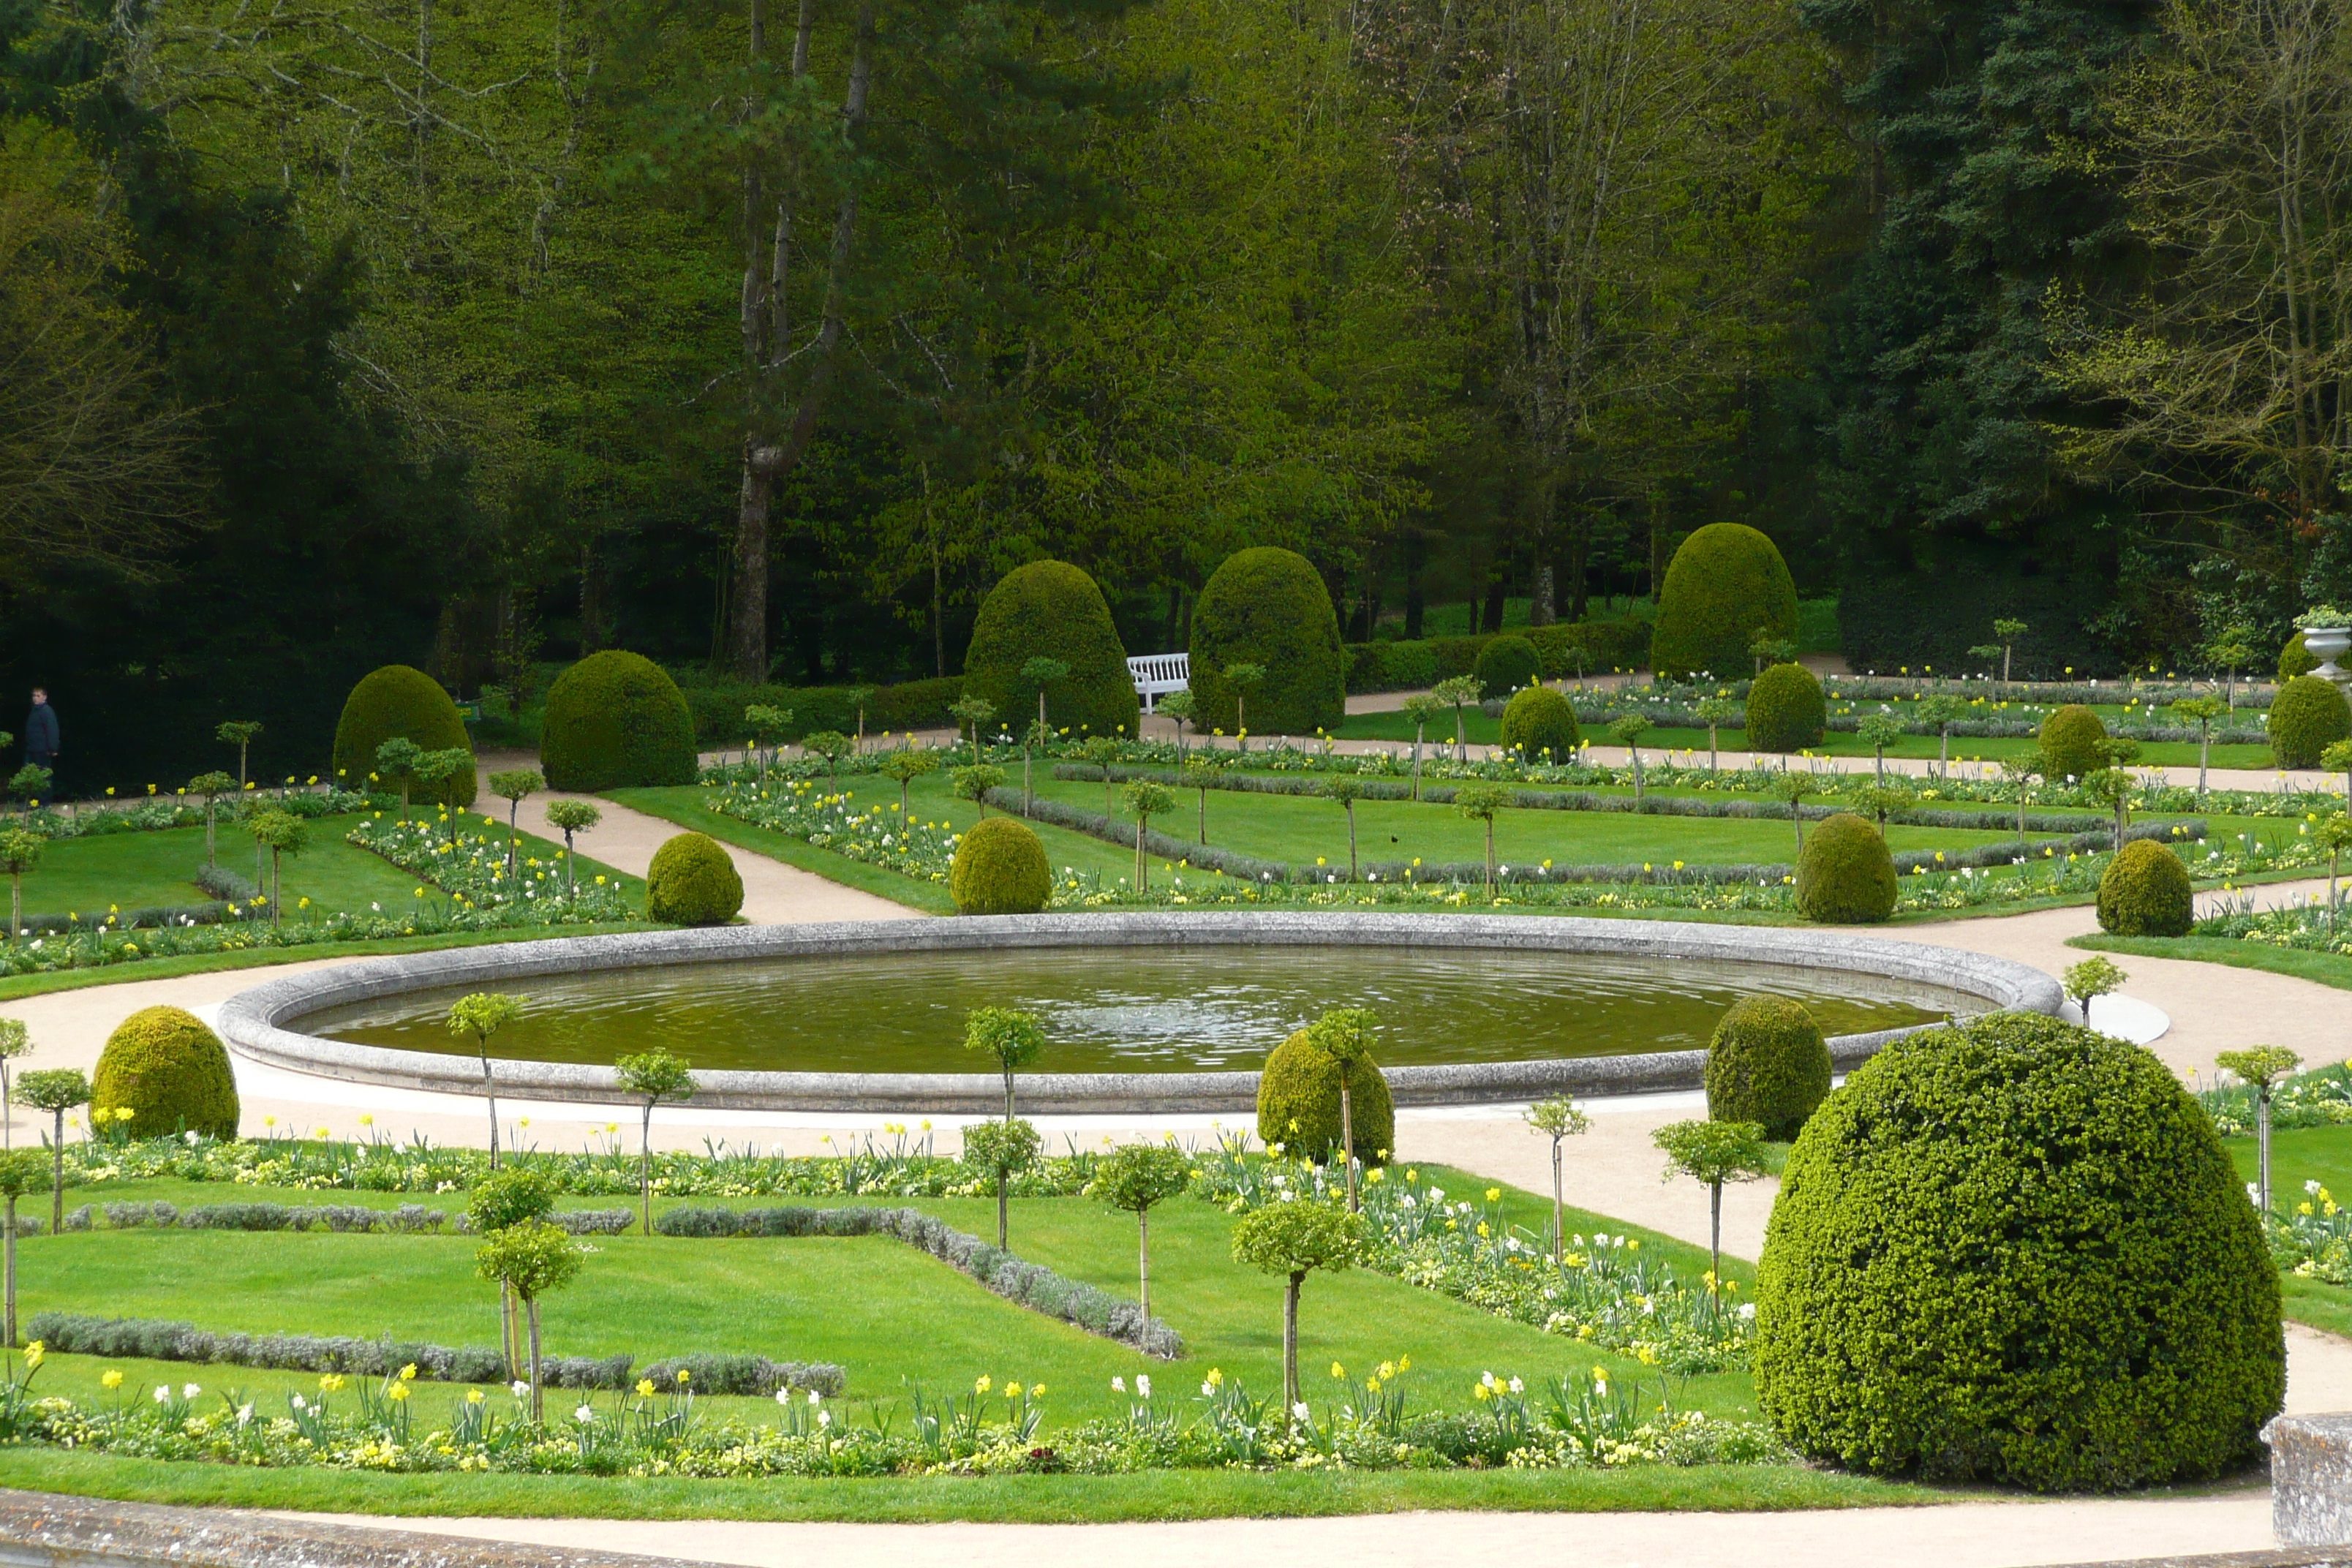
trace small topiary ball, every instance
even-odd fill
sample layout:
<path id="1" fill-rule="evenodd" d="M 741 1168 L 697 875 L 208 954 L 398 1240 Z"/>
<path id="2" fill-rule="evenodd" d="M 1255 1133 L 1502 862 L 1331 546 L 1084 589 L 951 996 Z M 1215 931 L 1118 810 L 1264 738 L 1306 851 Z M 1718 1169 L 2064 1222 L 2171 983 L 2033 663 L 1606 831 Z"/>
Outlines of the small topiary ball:
<path id="1" fill-rule="evenodd" d="M 2277 666 L 2277 679 L 2282 686 L 2294 679 L 2309 674 L 2318 667 L 2320 660 L 2308 650 L 2304 634 L 2298 630 L 2288 640 L 2283 648 Z"/>
<path id="2" fill-rule="evenodd" d="M 234 1139 L 237 1134 L 241 1105 L 227 1053 L 215 1033 L 193 1014 L 176 1006 L 156 1005 L 134 1013 L 119 1024 L 104 1046 L 96 1070 L 91 1100 L 92 1111 L 128 1109 L 135 1114 L 125 1124 L 137 1138 L 173 1136 L 191 1131 L 213 1138 Z"/>
<path id="3" fill-rule="evenodd" d="M 2352 706 L 2337 685 L 2324 677 L 2304 674 L 2284 682 L 2269 712 L 2268 728 L 2275 765 L 2282 768 L 2316 768 L 2322 753 L 2330 743 L 2352 737 Z"/>
<path id="4" fill-rule="evenodd" d="M 647 873 L 647 915 L 654 921 L 690 926 L 718 925 L 732 921 L 741 909 L 745 893 L 740 875 L 725 847 L 706 835 L 690 832 L 671 837 L 654 854 Z"/>
<path id="5" fill-rule="evenodd" d="M 1540 654 L 1531 640 L 1515 634 L 1493 637 L 1479 650 L 1473 668 L 1486 699 L 1505 698 L 1542 679 L 1542 663 Z"/>
<path id="6" fill-rule="evenodd" d="M 1580 741 L 1580 730 L 1572 706 L 1561 693 L 1542 685 L 1530 685 L 1517 692 L 1507 705 L 1501 725 L 1501 743 L 1507 751 L 1516 751 L 1531 762 L 1549 758 L 1553 763 L 1565 763 L 1574 757 Z"/>
<path id="7" fill-rule="evenodd" d="M 699 771 L 691 715 L 686 698 L 667 672 L 641 655 L 614 648 L 588 656 L 563 672 L 550 688 L 542 727 L 541 764 L 551 789 L 588 792 L 624 787 L 694 784 Z"/>
<path id="8" fill-rule="evenodd" d="M 1792 1141 L 1831 1089 L 1832 1065 L 1825 1037 L 1816 1020 L 1801 1003 L 1782 996 L 1757 995 L 1736 1002 L 1718 1023 L 1707 1048 L 1705 1077 L 1709 1120 L 1755 1122 L 1764 1126 L 1768 1140 Z"/>
<path id="9" fill-rule="evenodd" d="M 2258 1454 L 2258 1428 L 2281 1407 L 2285 1376 L 2279 1282 L 2254 1212 L 2206 1113 L 2149 1051 L 2042 1016 L 2008 1013 L 1919 1032 L 1892 1041 L 1817 1110 L 1792 1148 L 1769 1225 L 1757 1285 L 1754 1378 L 1761 1411 L 1801 1454 L 1860 1470 L 2013 1484 L 2039 1490 L 2113 1490 L 2221 1474 Z"/>
<path id="10" fill-rule="evenodd" d="M 961 836 L 951 863 L 949 890 L 961 913 L 979 915 L 1039 913 L 1045 908 L 1053 888 L 1051 866 L 1041 839 L 1024 822 L 1001 816 L 982 819 Z"/>
<path id="11" fill-rule="evenodd" d="M 1801 664 L 1788 663 L 1770 666 L 1753 680 L 1746 704 L 1746 735 L 1750 750 L 1786 753 L 1818 745 L 1825 736 L 1826 699 L 1819 679 Z"/>
<path id="12" fill-rule="evenodd" d="M 2065 704 L 2046 717 L 2038 734 L 2043 775 L 2053 782 L 2084 778 L 2106 767 L 2106 760 L 2098 748 L 2109 736 L 2100 718 L 2092 709 L 2079 704 Z"/>
<path id="13" fill-rule="evenodd" d="M 978 611 L 966 655 L 963 694 L 995 705 L 995 723 L 1017 736 L 1038 713 L 1039 682 L 1023 673 L 1032 659 L 1049 658 L 1068 666 L 1070 674 L 1045 686 L 1047 721 L 1073 735 L 1136 736 L 1139 733 L 1139 701 L 1108 604 L 1097 582 L 1076 564 L 1044 559 L 1020 566 L 1002 578 Z"/>
<path id="14" fill-rule="evenodd" d="M 1203 585 L 1194 609 L 1190 641 L 1190 681 L 1194 701 L 1193 726 L 1233 732 L 1244 718 L 1251 733 L 1310 735 L 1319 729 L 1336 729 L 1345 718 L 1348 659 L 1328 589 L 1311 562 L 1293 551 L 1272 546 L 1240 550 L 1222 563 Z M 1234 664 L 1258 664 L 1265 673 L 1255 686 L 1238 689 L 1223 673 Z"/>
<path id="15" fill-rule="evenodd" d="M 1257 1101 L 1258 1136 L 1268 1145 L 1281 1144 L 1286 1154 L 1303 1155 L 1323 1163 L 1338 1157 L 1342 1142 L 1339 1064 L 1302 1029 L 1293 1034 L 1270 1055 L 1262 1072 Z M 1368 1056 L 1352 1061 L 1346 1074 L 1356 1157 L 1369 1165 L 1385 1164 L 1394 1147 L 1393 1099 L 1382 1074 Z"/>
<path id="16" fill-rule="evenodd" d="M 2194 921 L 2193 887 L 2187 868 L 2168 845 L 2143 838 L 2129 843 L 2112 858 L 2100 878 L 2096 909 L 2098 923 L 2104 931 L 2119 935 L 2176 937 L 2189 934 Z"/>
<path id="17" fill-rule="evenodd" d="M 1898 880 L 1887 846 L 1878 829 L 1862 816 L 1840 812 L 1822 821 L 1807 837 L 1796 871 L 1797 908 L 1805 919 L 1824 923 L 1874 923 L 1890 918 L 1898 898 Z"/>
<path id="18" fill-rule="evenodd" d="M 389 665 L 363 676 L 348 696 L 334 734 L 333 761 L 340 784 L 362 793 L 372 788 L 368 779 L 376 767 L 376 751 L 385 741 L 404 737 L 425 751 L 471 750 L 471 742 L 453 699 L 426 673 L 406 665 Z M 478 788 L 476 770 L 469 768 L 444 781 L 412 786 L 412 800 L 466 807 L 475 803 Z"/>
<path id="19" fill-rule="evenodd" d="M 1651 649 L 1652 664 L 1661 677 L 1685 678 L 1704 672 L 1727 679 L 1752 668 L 1749 647 L 1760 631 L 1791 642 L 1799 636 L 1798 595 L 1794 581 L 1777 546 L 1763 532 L 1743 524 L 1716 523 L 1698 529 L 1678 548 L 1664 575 Z"/>

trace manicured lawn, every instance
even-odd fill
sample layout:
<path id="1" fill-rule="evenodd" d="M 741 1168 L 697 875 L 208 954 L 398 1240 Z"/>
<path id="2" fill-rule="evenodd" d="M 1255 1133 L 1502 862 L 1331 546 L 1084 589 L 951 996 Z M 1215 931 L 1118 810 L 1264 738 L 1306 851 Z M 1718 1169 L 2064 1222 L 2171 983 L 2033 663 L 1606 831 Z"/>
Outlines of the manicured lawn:
<path id="1" fill-rule="evenodd" d="M 2094 933 L 2069 939 L 2069 946 L 2105 952 L 2201 962 L 2282 973 L 2336 988 L 2352 990 L 2352 956 L 2281 948 L 2263 943 L 2221 937 L 2144 938 Z"/>
<path id="2" fill-rule="evenodd" d="M 2302 1201 L 2303 1183 L 2313 1179 L 2338 1194 L 2352 1194 L 2352 1127 L 2338 1126 L 2279 1131 L 2273 1133 L 2273 1165 L 2275 1201 L 2285 1206 Z M 2281 1277 L 2284 1309 L 2287 1317 L 2329 1332 L 2352 1338 L 2352 1288 L 2287 1275 Z M 2224 1143 L 2243 1180 L 2252 1183 L 2259 1174 L 2259 1144 L 2254 1137 L 2227 1139 Z M 2339 961 L 2351 969 L 2352 961 Z"/>

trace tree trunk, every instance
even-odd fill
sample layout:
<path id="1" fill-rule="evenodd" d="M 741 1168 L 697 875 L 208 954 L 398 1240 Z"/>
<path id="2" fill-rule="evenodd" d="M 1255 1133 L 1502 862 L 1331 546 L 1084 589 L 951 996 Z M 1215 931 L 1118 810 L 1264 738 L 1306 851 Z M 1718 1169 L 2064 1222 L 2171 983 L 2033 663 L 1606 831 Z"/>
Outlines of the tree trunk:
<path id="1" fill-rule="evenodd" d="M 2266 1087 L 2258 1097 L 2259 1162 L 2261 1212 L 2266 1226 L 2272 1210 L 2271 1096 Z M 2085 1007 L 2085 1020 L 2087 1024 L 2087 1002 Z"/>
<path id="2" fill-rule="evenodd" d="M 1488 584 L 1486 601 L 1483 630 L 1490 634 L 1499 633 L 1502 629 L 1507 607 L 1507 576 L 1499 563 Z"/>
<path id="3" fill-rule="evenodd" d="M 1555 1136 L 1552 1141 L 1551 1160 L 1554 1183 L 1553 1247 L 1555 1265 L 1560 1265 L 1564 1256 L 1564 1215 L 1561 1138 Z"/>
<path id="4" fill-rule="evenodd" d="M 62 1235 L 63 1227 L 62 1191 L 63 1187 L 63 1131 L 65 1113 L 62 1108 L 55 1111 L 55 1133 L 53 1142 L 53 1208 L 51 1234 L 53 1237 Z"/>
<path id="5" fill-rule="evenodd" d="M 998 1246 L 1001 1250 L 1009 1249 L 1009 1224 L 1008 1203 L 1009 1171 L 1000 1166 L 997 1174 L 997 1193 Z"/>
<path id="6" fill-rule="evenodd" d="M 1711 1202 L 1710 1235 L 1711 1273 L 1719 1289 L 1720 1271 L 1720 1217 L 1723 1184 L 1719 1181 L 1710 1184 Z"/>
<path id="7" fill-rule="evenodd" d="M 542 1363 L 540 1310 L 536 1297 L 524 1299 L 528 1326 L 530 1374 L 532 1417 L 535 1423 L 543 1421 L 543 1391 L 541 1385 Z"/>
<path id="8" fill-rule="evenodd" d="M 489 1118 L 489 1151 L 490 1165 L 493 1170 L 499 1169 L 499 1148 L 495 1094 L 495 1081 L 485 1038 L 481 1043 L 481 1058 Z"/>
<path id="9" fill-rule="evenodd" d="M 1139 1332 L 1147 1334 L 1150 1317 L 1150 1262 L 1148 1216 L 1148 1209 L 1139 1209 L 1139 1304 L 1144 1328 Z"/>
<path id="10" fill-rule="evenodd" d="M 1355 1173 L 1355 1150 L 1352 1134 L 1351 1093 L 1348 1084 L 1348 1064 L 1342 1062 L 1339 1081 L 1342 1118 L 1342 1148 L 1349 1207 L 1351 1213 L 1360 1213 Z"/>
<path id="11" fill-rule="evenodd" d="M 646 1236 L 652 1236 L 650 1214 L 650 1119 L 655 1103 L 649 1097 L 644 1110 L 641 1137 L 641 1190 L 643 1204 L 643 1224 Z"/>
<path id="12" fill-rule="evenodd" d="M 1292 1412 L 1299 1402 L 1300 1386 L 1297 1359 L 1298 1305 L 1305 1271 L 1294 1271 L 1289 1275 L 1285 1294 L 1283 1346 L 1285 1389 L 1284 1416 L 1286 1423 L 1292 1419 Z M 13 1324 L 13 1261 L 11 1267 L 11 1320 Z"/>
<path id="13" fill-rule="evenodd" d="M 1350 882 L 1358 879 L 1358 846 L 1356 822 L 1353 813 L 1353 804 L 1351 800 L 1347 805 L 1350 857 Z"/>
<path id="14" fill-rule="evenodd" d="M 9 1349 L 17 1346 L 17 1199 L 12 1195 L 5 1198 L 5 1342 Z"/>
<path id="15" fill-rule="evenodd" d="M 509 1382 L 520 1376 L 523 1370 L 514 1310 L 514 1299 L 509 1283 L 501 1280 L 500 1317 L 501 1321 L 501 1352 Z"/>

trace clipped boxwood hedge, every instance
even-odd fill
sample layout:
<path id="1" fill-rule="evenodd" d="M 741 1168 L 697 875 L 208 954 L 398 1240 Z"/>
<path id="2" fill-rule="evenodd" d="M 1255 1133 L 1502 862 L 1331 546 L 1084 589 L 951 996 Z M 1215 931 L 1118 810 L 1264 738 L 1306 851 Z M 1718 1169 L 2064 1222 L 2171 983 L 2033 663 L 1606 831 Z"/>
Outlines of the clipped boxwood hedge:
<path id="1" fill-rule="evenodd" d="M 740 875 L 724 847 L 704 834 L 691 832 L 676 835 L 663 843 L 652 858 L 646 876 L 648 917 L 655 921 L 690 926 L 727 924 L 740 911 L 745 893 Z"/>
<path id="2" fill-rule="evenodd" d="M 693 722 L 683 694 L 667 671 L 642 656 L 616 648 L 590 655 L 565 670 L 550 688 L 543 722 L 541 763 L 551 788 L 586 793 L 622 787 L 692 784 L 699 773 Z"/>
<path id="3" fill-rule="evenodd" d="M 741 748 L 749 739 L 744 710 L 757 704 L 790 712 L 793 718 L 779 733 L 788 742 L 824 730 L 855 735 L 859 730 L 859 708 L 851 687 L 791 687 L 776 683 L 691 680 L 676 675 L 691 714 L 697 747 L 708 750 Z M 963 695 L 963 679 L 961 675 L 875 687 L 864 704 L 865 728 L 869 735 L 956 727 L 957 721 L 949 710 Z"/>
<path id="4" fill-rule="evenodd" d="M 2067 703 L 2046 717 L 2039 732 L 2039 743 L 2044 776 L 2054 782 L 2084 778 L 2107 765 L 2098 745 L 2110 738 L 2100 717 L 2088 706 Z"/>
<path id="5" fill-rule="evenodd" d="M 2006 1483 L 2044 1491 L 2111 1490 L 2224 1474 L 2258 1455 L 2258 1429 L 2282 1405 L 2285 1371 L 2279 1281 L 2254 1213 L 2208 1117 L 2168 1068 L 2147 1050 L 2043 1016 L 2011 1012 L 1916 1033 L 1890 1043 L 1816 1110 L 1790 1154 L 1759 1268 L 1754 1378 L 1760 1408 L 1787 1442 L 1811 1458 L 1871 1472 Z"/>
<path id="6" fill-rule="evenodd" d="M 1760 630 L 1793 644 L 1800 635 L 1797 589 L 1781 553 L 1768 536 L 1746 524 L 1715 523 L 1697 530 L 1676 550 L 1664 576 L 1650 654 L 1658 675 L 1680 679 L 1705 672 L 1727 680 L 1754 668 L 1749 647 Z"/>
<path id="7" fill-rule="evenodd" d="M 2352 706 L 2337 685 L 2324 677 L 2304 674 L 2284 682 L 2269 712 L 2268 731 L 2277 767 L 2301 769 L 2319 767 L 2321 755 L 2329 744 L 2352 736 Z"/>
<path id="8" fill-rule="evenodd" d="M 352 688 L 340 717 L 334 739 L 333 763 L 338 779 L 345 787 L 364 791 L 380 746 L 387 740 L 404 737 L 425 751 L 471 750 L 471 742 L 454 701 L 441 685 L 421 670 L 406 665 L 387 665 L 368 674 Z M 429 786 L 419 783 L 411 789 L 414 800 L 465 807 L 474 804 L 478 789 L 476 769 L 470 768 Z"/>
<path id="9" fill-rule="evenodd" d="M 1024 822 L 1001 815 L 980 821 L 961 836 L 951 862 L 949 890 L 961 914 L 1029 914 L 1044 910 L 1054 885 L 1050 862 L 1040 838 Z"/>
<path id="10" fill-rule="evenodd" d="M 1202 587 L 1193 613 L 1190 646 L 1190 685 L 1194 696 L 1194 726 L 1233 733 L 1240 727 L 1236 688 L 1223 676 L 1233 663 L 1260 664 L 1266 673 L 1246 694 L 1246 724 L 1253 734 L 1311 734 L 1319 729 L 1335 729 L 1344 721 L 1346 659 L 1328 592 L 1310 562 L 1293 551 L 1264 546 L 1237 552 L 1220 565 Z"/>
<path id="11" fill-rule="evenodd" d="M 1770 1141 L 1790 1142 L 1831 1089 L 1832 1064 L 1823 1032 L 1807 1007 L 1792 998 L 1756 994 L 1738 1001 L 1721 1018 L 1708 1044 L 1704 1077 L 1709 1120 L 1759 1123 Z"/>
<path id="12" fill-rule="evenodd" d="M 2283 647 L 2276 671 L 2277 679 L 2282 685 L 2298 677 L 2308 675 L 2318 667 L 2320 660 L 2308 650 L 2304 634 L 2298 629 Z"/>
<path id="13" fill-rule="evenodd" d="M 1474 669 L 1486 699 L 1502 699 L 1541 680 L 1544 662 L 1532 641 L 1524 636 L 1505 633 L 1489 639 L 1480 650 Z"/>
<path id="14" fill-rule="evenodd" d="M 1076 735 L 1138 735 L 1141 706 L 1125 663 L 1127 655 L 1100 588 L 1087 573 L 1066 563 L 1048 559 L 1022 565 L 1002 579 L 981 606 L 966 653 L 963 695 L 989 700 L 996 708 L 995 724 L 1018 736 L 1037 715 L 1038 686 L 1021 673 L 1032 658 L 1048 658 L 1070 666 L 1071 675 L 1045 689 L 1048 722 Z"/>
<path id="15" fill-rule="evenodd" d="M 1808 920 L 1824 923 L 1875 923 L 1892 915 L 1898 895 L 1898 879 L 1885 838 L 1874 825 L 1855 814 L 1840 812 L 1825 819 L 1808 835 L 1798 865 L 1795 886 L 1799 911 Z"/>
<path id="16" fill-rule="evenodd" d="M 131 1137 L 144 1139 L 194 1132 L 219 1140 L 236 1137 L 241 1105 L 228 1056 L 215 1034 L 192 1013 L 175 1006 L 154 1005 L 134 1013 L 119 1024 L 103 1047 L 94 1077 L 91 1109 L 134 1112 L 127 1125 Z"/>
<path id="17" fill-rule="evenodd" d="M 1517 629 L 1509 633 L 1346 645 L 1346 689 L 1349 694 L 1426 689 L 1440 680 L 1475 672 L 1479 652 L 1497 636 L 1521 637 L 1538 650 L 1545 679 L 1575 679 L 1582 675 L 1635 669 L 1648 663 L 1651 632 L 1649 622 L 1630 616 L 1621 619 L 1556 624 Z"/>
<path id="18" fill-rule="evenodd" d="M 1572 706 L 1559 691 L 1537 684 L 1521 689 L 1507 704 L 1501 721 L 1501 746 L 1533 762 L 1547 759 L 1561 764 L 1574 759 L 1580 742 L 1580 730 Z"/>
<path id="19" fill-rule="evenodd" d="M 2104 869 L 2097 890 L 2096 917 L 2101 929 L 2117 935 L 2175 937 L 2188 935 L 2194 919 L 2192 881 L 2187 868 L 2168 845 L 2151 839 L 2138 839 L 2126 844 Z"/>
<path id="20" fill-rule="evenodd" d="M 1786 663 L 1769 667 L 1753 680 L 1745 708 L 1747 742 L 1752 751 L 1788 753 L 1819 745 L 1824 737 L 1827 715 L 1825 693 L 1818 679 L 1801 664 Z"/>
<path id="21" fill-rule="evenodd" d="M 1257 1132 L 1262 1142 L 1323 1163 L 1337 1157 L 1342 1142 L 1339 1064 L 1302 1029 L 1294 1033 L 1269 1056 L 1263 1070 L 1257 1101 Z M 1394 1112 L 1391 1094 L 1382 1074 L 1368 1057 L 1360 1057 L 1348 1067 L 1349 1110 L 1357 1158 L 1369 1165 L 1384 1164 L 1394 1149 Z"/>

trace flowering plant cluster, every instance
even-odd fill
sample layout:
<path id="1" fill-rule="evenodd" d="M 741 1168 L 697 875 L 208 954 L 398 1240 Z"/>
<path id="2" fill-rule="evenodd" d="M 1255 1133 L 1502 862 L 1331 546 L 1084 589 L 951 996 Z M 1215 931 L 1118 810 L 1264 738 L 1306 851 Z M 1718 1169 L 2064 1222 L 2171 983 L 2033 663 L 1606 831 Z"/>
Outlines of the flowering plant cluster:
<path id="1" fill-rule="evenodd" d="M 2300 1278 L 2314 1279 L 2339 1286 L 2352 1284 L 2352 1215 L 2340 1208 L 2326 1186 L 2315 1180 L 2304 1183 L 2304 1196 L 2289 1213 L 2274 1212 L 2265 1217 L 2265 1234 L 2273 1258 L 2283 1271 Z"/>
<path id="2" fill-rule="evenodd" d="M 2222 900 L 2213 912 L 2195 922 L 2190 934 L 2316 952 L 2352 954 L 2352 910 L 2346 908 L 2352 899 L 2340 888 L 2334 907 L 2315 892 L 2301 902 L 2258 910 L 2254 906 L 2255 895 L 2247 890 Z"/>
<path id="3" fill-rule="evenodd" d="M 0 947 L 0 973 L 21 974 L 92 968 L 155 958 L 291 948 L 448 933 L 515 930 L 614 918 L 566 911 L 550 914 L 532 905 L 485 908 L 432 904 L 419 898 L 410 910 L 319 912 L 307 908 L 284 921 L 270 921 L 265 907 L 231 905 L 226 918 L 212 923 L 184 917 L 182 923 L 71 930 Z"/>
<path id="4" fill-rule="evenodd" d="M 704 803 L 712 811 L 810 842 L 813 846 L 927 881 L 946 882 L 960 837 L 950 825 L 914 821 L 895 801 L 870 806 L 857 805 L 854 791 L 824 792 L 810 778 L 778 775 L 763 783 L 755 777 L 719 784 L 707 792 Z M 721 770 L 706 770 L 707 782 Z"/>
<path id="5" fill-rule="evenodd" d="M 204 826 L 206 817 L 203 796 L 183 789 L 163 795 L 151 785 L 146 795 L 118 804 L 110 788 L 103 803 L 84 803 L 68 811 L 51 805 L 28 810 L 18 816 L 17 825 L 39 837 L 53 840 Z M 309 819 L 356 812 L 367 807 L 368 796 L 341 788 L 307 788 L 289 780 L 288 786 L 272 792 L 255 787 L 222 797 L 216 809 L 225 822 L 238 801 L 266 800 L 270 807 Z"/>
<path id="6" fill-rule="evenodd" d="M 2275 1130 L 2352 1124 L 2352 1066 L 2340 1063 L 2281 1080 L 2273 1089 L 2271 1123 Z M 2223 1137 L 2252 1136 L 2257 1130 L 2257 1109 L 2253 1089 L 2237 1081 L 2220 1081 L 2200 1088 L 2196 1094 Z"/>
<path id="7" fill-rule="evenodd" d="M 551 860 L 523 855 L 509 876 L 508 835 L 493 817 L 482 816 L 483 830 L 470 831 L 452 823 L 445 811 L 435 824 L 420 818 L 386 820 L 380 810 L 362 819 L 346 836 L 347 842 L 374 853 L 448 894 L 460 910 L 510 908 L 528 910 L 550 924 L 626 920 L 632 917 L 625 894 L 603 873 L 579 878 L 567 877 L 564 850 L 554 850 Z"/>

